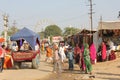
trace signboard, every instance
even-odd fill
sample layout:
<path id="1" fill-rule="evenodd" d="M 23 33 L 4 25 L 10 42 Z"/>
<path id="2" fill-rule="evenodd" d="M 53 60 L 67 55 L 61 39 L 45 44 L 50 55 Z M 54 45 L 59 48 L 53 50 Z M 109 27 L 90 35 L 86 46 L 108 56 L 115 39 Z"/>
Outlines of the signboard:
<path id="1" fill-rule="evenodd" d="M 63 37 L 59 36 L 56 36 L 52 37 L 52 42 L 56 43 L 62 41 L 63 39 Z"/>

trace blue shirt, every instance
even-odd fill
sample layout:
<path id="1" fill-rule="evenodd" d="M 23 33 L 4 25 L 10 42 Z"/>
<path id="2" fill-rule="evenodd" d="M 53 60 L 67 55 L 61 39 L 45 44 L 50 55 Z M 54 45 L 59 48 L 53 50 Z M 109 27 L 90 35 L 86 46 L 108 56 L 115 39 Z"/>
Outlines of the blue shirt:
<path id="1" fill-rule="evenodd" d="M 74 59 L 74 55 L 73 51 L 68 51 L 68 52 L 67 56 L 69 60 L 73 60 Z"/>

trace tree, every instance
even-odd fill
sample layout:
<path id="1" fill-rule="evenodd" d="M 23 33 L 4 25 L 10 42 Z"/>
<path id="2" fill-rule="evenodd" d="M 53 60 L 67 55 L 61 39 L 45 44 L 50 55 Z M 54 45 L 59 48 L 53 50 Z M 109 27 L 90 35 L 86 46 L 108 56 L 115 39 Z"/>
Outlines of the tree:
<path id="1" fill-rule="evenodd" d="M 19 29 L 15 27 L 10 27 L 12 28 L 9 28 L 7 33 L 9 37 L 10 36 L 14 34 L 18 31 L 19 31 Z M 4 35 L 4 31 L 3 31 L 1 35 Z"/>
<path id="2" fill-rule="evenodd" d="M 64 36 L 69 35 L 73 35 L 79 32 L 80 30 L 80 29 L 72 27 L 67 27 L 65 28 L 64 29 L 64 33 L 63 31 Z"/>
<path id="3" fill-rule="evenodd" d="M 56 25 L 50 25 L 46 27 L 45 30 L 45 37 L 52 36 L 61 36 L 62 35 L 62 31 L 61 28 Z"/>
<path id="4" fill-rule="evenodd" d="M 38 32 L 39 36 L 40 34 L 40 39 L 44 39 L 44 35 L 45 37 L 44 32 L 45 31 Z"/>

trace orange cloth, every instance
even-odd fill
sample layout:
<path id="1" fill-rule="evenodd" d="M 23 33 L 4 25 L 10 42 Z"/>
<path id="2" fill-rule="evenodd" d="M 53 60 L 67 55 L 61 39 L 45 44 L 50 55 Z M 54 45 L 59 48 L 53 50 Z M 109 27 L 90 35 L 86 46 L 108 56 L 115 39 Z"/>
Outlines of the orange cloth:
<path id="1" fill-rule="evenodd" d="M 10 68 L 12 68 L 12 63 L 11 56 L 10 55 L 6 55 L 5 58 L 4 64 L 3 68 L 5 69 Z"/>
<path id="2" fill-rule="evenodd" d="M 46 52 L 46 56 L 48 57 L 52 57 L 52 49 L 48 47 L 46 49 L 47 54 Z"/>

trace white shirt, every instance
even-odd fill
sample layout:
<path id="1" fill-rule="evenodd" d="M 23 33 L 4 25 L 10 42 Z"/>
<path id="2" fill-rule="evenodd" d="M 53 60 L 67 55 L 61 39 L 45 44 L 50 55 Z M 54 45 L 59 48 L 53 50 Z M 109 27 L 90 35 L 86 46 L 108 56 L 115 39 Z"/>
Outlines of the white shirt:
<path id="1" fill-rule="evenodd" d="M 35 48 L 36 51 L 39 50 L 39 45 L 37 44 L 36 43 Z"/>
<path id="2" fill-rule="evenodd" d="M 61 54 L 66 54 L 64 53 L 65 47 L 60 47 L 59 50 L 60 55 Z"/>

